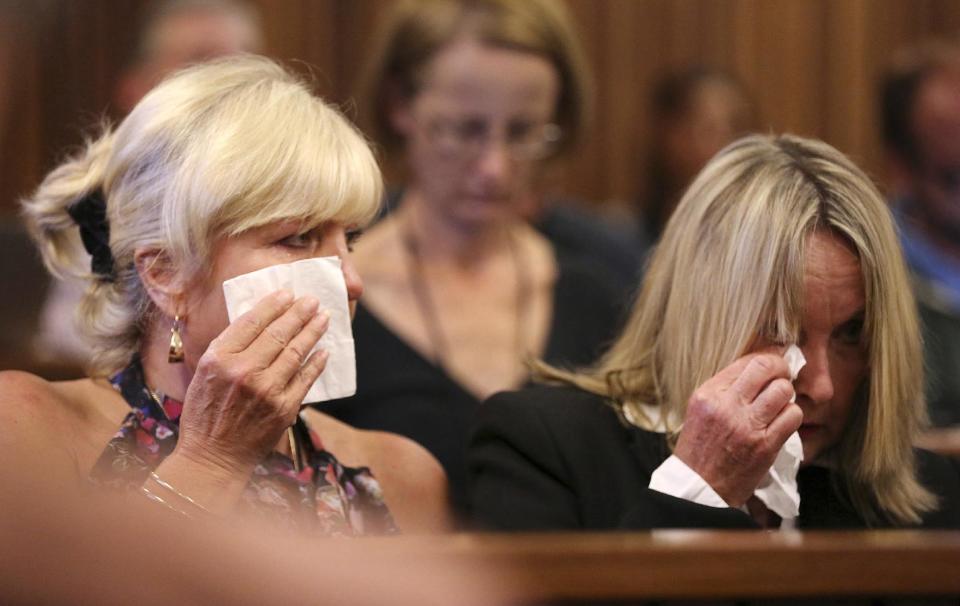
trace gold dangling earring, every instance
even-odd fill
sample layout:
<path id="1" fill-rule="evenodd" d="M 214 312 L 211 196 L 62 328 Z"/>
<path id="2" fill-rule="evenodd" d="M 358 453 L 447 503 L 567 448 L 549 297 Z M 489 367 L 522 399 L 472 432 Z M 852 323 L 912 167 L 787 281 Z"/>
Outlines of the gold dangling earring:
<path id="1" fill-rule="evenodd" d="M 184 355 L 181 331 L 182 324 L 179 315 L 176 315 L 171 328 L 171 335 L 168 356 L 168 362 L 172 364 L 183 362 Z"/>

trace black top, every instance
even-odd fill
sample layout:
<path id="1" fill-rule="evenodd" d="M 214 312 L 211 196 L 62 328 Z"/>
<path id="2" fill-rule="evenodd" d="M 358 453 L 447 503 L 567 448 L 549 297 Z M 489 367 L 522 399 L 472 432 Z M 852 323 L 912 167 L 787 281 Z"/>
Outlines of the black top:
<path id="1" fill-rule="evenodd" d="M 495 395 L 479 409 L 467 456 L 473 521 L 482 527 L 503 530 L 699 528 L 756 528 L 752 518 L 737 509 L 701 505 L 648 489 L 651 474 L 670 454 L 664 435 L 629 426 L 603 398 L 572 387 L 538 387 Z M 816 467 L 804 467 L 797 476 L 801 502 L 798 528 L 863 528 L 867 524 L 835 490 L 830 471 Z M 924 517 L 923 527 L 960 529 L 960 472 L 951 461 L 921 450 L 918 455 L 922 483 L 941 497 L 942 508 Z"/>
<path id="2" fill-rule="evenodd" d="M 623 302 L 627 305 L 640 283 L 642 265 L 651 244 L 638 232 L 631 230 L 632 225 L 614 225 L 585 210 L 578 204 L 572 201 L 551 200 L 533 225 L 542 234 L 549 240 L 561 262 L 577 262 L 595 272 L 601 273 L 616 284 Z"/>
<path id="3" fill-rule="evenodd" d="M 604 219 L 592 212 L 580 200 L 553 198 L 547 200 L 542 210 L 532 223 L 533 227 L 549 240 L 561 265 L 573 263 L 597 276 L 609 285 L 624 308 L 628 307 L 642 277 L 642 266 L 654 241 L 632 224 L 618 223 Z M 385 197 L 382 212 L 378 220 L 394 212 L 401 204 L 404 194 L 403 188 L 391 188 Z"/>
<path id="4" fill-rule="evenodd" d="M 458 512 L 463 512 L 466 501 L 465 444 L 471 418 L 480 402 L 441 368 L 425 358 L 380 321 L 360 303 L 353 324 L 357 363 L 357 394 L 353 397 L 317 404 L 320 410 L 357 428 L 388 431 L 407 436 L 427 448 L 442 464 L 448 477 L 453 505 Z M 554 290 L 553 315 L 544 358 L 547 362 L 565 366 L 580 366 L 592 362 L 620 329 L 621 309 L 615 304 L 616 296 L 610 286 L 576 264 L 561 262 Z"/>
<path id="5" fill-rule="evenodd" d="M 931 423 L 938 427 L 960 426 L 960 313 L 952 312 L 944 305 L 939 305 L 934 301 L 924 297 L 922 293 L 918 293 L 918 307 L 923 330 L 924 358 L 926 372 L 926 395 Z"/>

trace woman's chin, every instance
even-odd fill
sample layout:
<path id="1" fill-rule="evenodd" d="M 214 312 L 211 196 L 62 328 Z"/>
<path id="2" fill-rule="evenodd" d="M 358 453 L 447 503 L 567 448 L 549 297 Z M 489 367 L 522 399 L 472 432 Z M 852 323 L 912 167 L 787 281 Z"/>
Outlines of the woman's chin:
<path id="1" fill-rule="evenodd" d="M 499 199 L 469 198 L 460 201 L 455 211 L 455 215 L 459 224 L 480 229 L 500 224 L 505 221 L 513 219 L 516 215 L 509 200 Z"/>

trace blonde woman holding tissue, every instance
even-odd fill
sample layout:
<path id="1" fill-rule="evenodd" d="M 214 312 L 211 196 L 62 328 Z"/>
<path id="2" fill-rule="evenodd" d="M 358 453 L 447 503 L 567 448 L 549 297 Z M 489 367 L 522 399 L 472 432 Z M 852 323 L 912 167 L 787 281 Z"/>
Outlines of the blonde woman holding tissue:
<path id="1" fill-rule="evenodd" d="M 191 519 L 242 511 L 324 534 L 390 533 L 398 530 L 431 530 L 447 527 L 445 482 L 441 468 L 423 448 L 400 436 L 356 431 L 317 412 L 300 412 L 303 401 L 351 390 L 352 368 L 349 316 L 363 288 L 348 255 L 350 232 L 376 214 L 381 193 L 380 172 L 366 143 L 347 121 L 287 72 L 267 59 L 250 56 L 193 67 L 170 78 L 146 96 L 116 130 L 107 129 L 81 153 L 52 172 L 25 205 L 26 217 L 52 271 L 84 276 L 89 284 L 79 320 L 96 352 L 88 380 L 51 384 L 29 374 L 8 372 L 0 378 L 0 418 L 4 428 L 0 448 L 35 453 L 38 468 L 53 481 L 88 478 L 99 484 L 123 489 Z M 224 299 L 225 282 L 233 283 L 230 306 Z M 317 344 L 328 329 L 334 335 Z"/>
<path id="2" fill-rule="evenodd" d="M 495 396 L 481 408 L 468 453 L 474 515 L 479 524 L 502 529 L 713 527 L 960 527 L 960 481 L 950 462 L 911 446 L 923 421 L 922 360 L 917 319 L 890 212 L 868 178 L 846 158 L 826 144 L 794 137 L 753 136 L 733 143 L 714 158 L 693 182 L 667 226 L 625 331 L 598 365 L 575 374 L 542 367 L 542 377 L 556 384 Z"/>

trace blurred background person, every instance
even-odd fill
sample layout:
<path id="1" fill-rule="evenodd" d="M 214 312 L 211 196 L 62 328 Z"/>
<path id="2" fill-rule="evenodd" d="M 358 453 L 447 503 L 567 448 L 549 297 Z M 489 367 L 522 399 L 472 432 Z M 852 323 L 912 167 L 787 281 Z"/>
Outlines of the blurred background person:
<path id="1" fill-rule="evenodd" d="M 952 41 L 929 43 L 904 51 L 891 66 L 882 81 L 881 100 L 883 136 L 887 151 L 891 200 L 899 225 L 902 245 L 912 274 L 924 329 L 925 359 L 928 375 L 926 390 L 931 421 L 937 426 L 960 425 L 960 44 Z"/>
<path id="2" fill-rule="evenodd" d="M 687 186 L 709 160 L 726 145 L 755 127 L 754 109 L 743 85 L 733 74 L 715 67 L 696 65 L 665 74 L 654 85 L 650 98 L 650 115 L 651 135 L 648 145 L 646 180 L 641 189 L 642 199 L 638 200 L 642 241 L 650 245 L 656 242 Z"/>
<path id="3" fill-rule="evenodd" d="M 241 0 L 165 0 L 148 7 L 139 36 L 134 56 L 116 83 L 113 94 L 115 110 L 122 116 L 129 112 L 139 100 L 167 75 L 183 67 L 217 57 L 246 52 L 257 53 L 263 46 L 260 17 L 254 6 Z M 43 361 L 75 364 L 78 370 L 88 361 L 90 352 L 76 325 L 76 314 L 84 286 L 80 281 L 55 279 L 51 283 L 40 317 L 40 329 L 33 346 L 36 356 Z"/>
<path id="4" fill-rule="evenodd" d="M 232 54 L 261 52 L 264 44 L 260 14 L 254 5 L 244 0 L 164 0 L 149 6 L 139 35 L 135 54 L 116 85 L 114 93 L 115 106 L 123 115 L 131 110 L 141 98 L 168 74 L 189 65 Z"/>
<path id="5" fill-rule="evenodd" d="M 402 156 L 409 177 L 397 195 L 396 209 L 362 236 L 356 247 L 357 266 L 367 285 L 354 325 L 357 354 L 358 393 L 354 398 L 322 405 L 322 409 L 353 426 L 395 432 L 412 438 L 431 451 L 446 468 L 455 505 L 464 506 L 464 447 L 469 420 L 482 399 L 497 391 L 517 387 L 528 381 L 528 358 L 544 358 L 558 365 L 583 365 L 600 353 L 617 328 L 622 284 L 611 283 L 604 272 L 574 256 L 559 255 L 551 242 L 525 220 L 544 164 L 572 150 L 585 133 L 590 103 L 586 66 L 573 24 L 562 3 L 552 0 L 412 0 L 394 4 L 379 33 L 360 100 L 369 106 L 372 135 L 391 154 Z"/>

